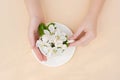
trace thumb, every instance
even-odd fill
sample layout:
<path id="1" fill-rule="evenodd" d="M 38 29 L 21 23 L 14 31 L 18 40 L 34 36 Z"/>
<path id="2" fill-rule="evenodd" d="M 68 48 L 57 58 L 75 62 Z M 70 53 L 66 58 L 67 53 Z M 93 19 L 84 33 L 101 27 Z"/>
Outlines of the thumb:
<path id="1" fill-rule="evenodd" d="M 75 40 L 77 37 L 75 34 L 71 36 L 67 39 L 71 40 Z"/>
<path id="2" fill-rule="evenodd" d="M 83 31 L 83 27 L 80 27 L 77 32 L 76 32 L 71 36 L 69 38 L 70 40 L 74 40 L 77 39 L 82 32 Z"/>

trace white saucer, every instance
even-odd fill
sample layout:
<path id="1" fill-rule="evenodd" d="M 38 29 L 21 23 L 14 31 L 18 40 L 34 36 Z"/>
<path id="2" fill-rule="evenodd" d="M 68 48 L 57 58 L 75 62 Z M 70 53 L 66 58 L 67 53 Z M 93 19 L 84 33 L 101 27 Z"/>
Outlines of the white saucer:
<path id="1" fill-rule="evenodd" d="M 45 61 L 40 61 L 36 56 L 33 50 L 32 51 L 32 52 L 35 57 L 41 64 L 51 67 L 57 67 L 62 65 L 68 62 L 72 57 L 75 51 L 76 47 L 68 47 L 68 49 L 64 51 L 65 52 L 61 55 L 54 57 L 49 57 L 48 56 L 47 61 L 43 62 Z M 55 22 L 54 23 L 59 26 L 60 26 L 59 29 L 64 32 L 68 35 L 68 37 L 72 36 L 73 33 L 72 32 L 69 28 L 62 24 Z"/>

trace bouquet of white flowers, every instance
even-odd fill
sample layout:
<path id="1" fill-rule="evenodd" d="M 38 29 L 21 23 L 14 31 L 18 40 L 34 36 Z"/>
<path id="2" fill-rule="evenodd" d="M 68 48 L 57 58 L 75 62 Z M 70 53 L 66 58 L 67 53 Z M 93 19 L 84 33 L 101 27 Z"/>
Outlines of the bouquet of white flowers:
<path id="1" fill-rule="evenodd" d="M 69 43 L 74 41 L 70 40 L 72 41 L 70 41 L 69 42 L 68 37 L 66 33 L 61 31 L 58 26 L 54 23 L 50 23 L 47 25 L 46 25 L 43 23 L 41 23 L 38 28 L 38 32 L 40 36 L 39 40 L 37 40 L 36 45 L 41 51 L 44 55 L 48 57 L 62 54 L 68 47 Z"/>

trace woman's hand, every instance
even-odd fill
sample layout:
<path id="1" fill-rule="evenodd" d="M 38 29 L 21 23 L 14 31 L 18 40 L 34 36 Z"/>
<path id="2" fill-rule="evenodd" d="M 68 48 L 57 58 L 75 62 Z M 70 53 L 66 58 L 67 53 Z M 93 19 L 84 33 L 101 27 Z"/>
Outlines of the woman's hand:
<path id="1" fill-rule="evenodd" d="M 76 41 L 70 44 L 70 46 L 80 46 L 81 45 L 83 46 L 83 45 L 86 45 L 92 40 L 96 37 L 96 25 L 97 25 L 97 21 L 92 19 L 94 19 L 87 18 L 82 23 L 78 30 L 77 30 L 77 32 L 74 33 L 74 35 L 70 38 L 71 40 L 75 40 Z M 83 33 L 84 33 L 84 34 Z M 83 35 L 82 34 L 83 34 Z M 82 36 L 81 35 L 82 35 Z"/>
<path id="2" fill-rule="evenodd" d="M 30 22 L 28 34 L 30 35 L 28 35 L 30 43 L 30 44 L 35 53 L 39 60 L 44 61 L 48 60 L 47 59 L 40 51 L 36 46 L 36 42 L 38 38 L 39 39 L 38 31 L 38 27 L 41 22 L 42 22 L 44 18 L 42 12 L 41 7 L 39 3 L 40 3 L 39 0 L 25 0 L 25 3 L 28 10 L 28 12 L 30 16 Z"/>
<path id="3" fill-rule="evenodd" d="M 69 39 L 71 39 L 75 40 L 75 42 L 70 44 L 70 46 L 87 45 L 85 44 L 87 44 L 96 37 L 96 31 L 97 23 L 97 19 L 99 16 L 99 14 L 102 8 L 105 1 L 106 0 L 91 0 L 91 5 L 88 11 L 88 13 L 85 19 L 84 21 L 83 19 L 83 21 L 77 32 Z M 80 38 L 78 37 L 81 36 L 82 32 L 86 33 Z"/>
<path id="4" fill-rule="evenodd" d="M 38 48 L 37 46 L 36 48 L 36 42 L 39 38 L 38 31 L 38 27 L 41 22 L 41 20 L 39 18 L 35 17 L 33 18 L 31 18 L 29 28 L 28 35 L 29 33 L 28 37 L 30 42 L 30 44 L 36 55 L 38 59 L 42 61 L 46 61 L 47 60 L 46 56 L 44 56 Z"/>

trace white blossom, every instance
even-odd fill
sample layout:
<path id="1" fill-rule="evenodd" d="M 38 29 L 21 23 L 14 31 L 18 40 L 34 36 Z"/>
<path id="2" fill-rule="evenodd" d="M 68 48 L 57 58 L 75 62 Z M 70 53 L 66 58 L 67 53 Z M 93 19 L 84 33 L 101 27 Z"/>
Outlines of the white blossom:
<path id="1" fill-rule="evenodd" d="M 49 36 L 47 35 L 43 35 L 42 37 L 42 41 L 45 43 L 49 40 Z"/>
<path id="2" fill-rule="evenodd" d="M 58 29 L 56 29 L 55 35 L 58 36 L 60 36 L 61 35 L 61 31 Z"/>
<path id="3" fill-rule="evenodd" d="M 36 45 L 37 47 L 41 48 L 44 53 L 43 54 L 47 56 L 51 56 L 58 55 L 62 53 L 63 53 L 63 50 L 64 52 L 67 48 L 67 45 L 62 43 L 67 40 L 67 34 L 64 32 L 60 31 L 60 29 L 55 25 L 51 25 L 48 27 L 48 31 L 46 28 L 44 31 L 44 35 L 43 36 L 38 39 L 40 40 L 37 40 Z"/>
<path id="4" fill-rule="evenodd" d="M 64 36 L 62 36 L 61 35 L 60 40 L 65 41 L 68 39 Z"/>
<path id="5" fill-rule="evenodd" d="M 63 49 L 59 48 L 58 47 L 57 51 L 60 55 L 63 51 Z"/>
<path id="6" fill-rule="evenodd" d="M 64 44 L 63 46 L 62 44 L 62 49 L 66 49 L 67 47 L 68 46 Z"/>
<path id="7" fill-rule="evenodd" d="M 44 52 L 47 53 L 48 53 L 48 50 L 46 46 L 44 46 L 43 49 Z"/>
<path id="8" fill-rule="evenodd" d="M 48 29 L 49 29 L 51 33 L 54 33 L 55 29 L 56 28 L 52 25 L 50 25 Z"/>
<path id="9" fill-rule="evenodd" d="M 50 35 L 50 32 L 48 30 L 44 30 L 45 35 Z"/>

